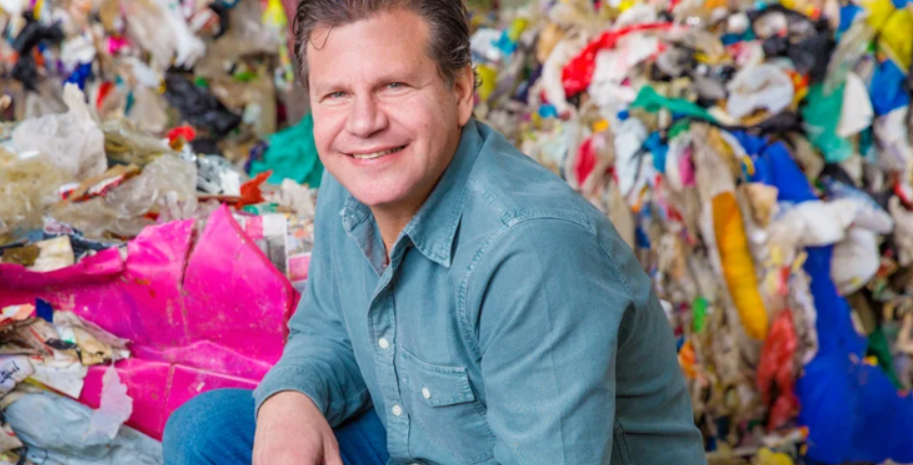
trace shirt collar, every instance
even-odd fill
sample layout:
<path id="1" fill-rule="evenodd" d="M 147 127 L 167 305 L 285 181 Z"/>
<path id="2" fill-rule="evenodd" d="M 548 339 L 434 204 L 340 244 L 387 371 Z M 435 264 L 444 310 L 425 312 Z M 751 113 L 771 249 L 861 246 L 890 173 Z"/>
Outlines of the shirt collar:
<path id="1" fill-rule="evenodd" d="M 404 229 L 400 236 L 408 236 L 416 248 L 429 259 L 445 267 L 449 267 L 452 259 L 451 254 L 453 242 L 462 214 L 466 188 L 472 169 L 482 147 L 484 140 L 474 119 L 470 120 L 462 130 L 459 146 L 450 164 L 426 201 Z M 346 202 L 341 213 L 343 224 L 347 232 L 351 233 L 354 228 L 372 216 L 370 208 L 357 200 L 346 190 Z"/>

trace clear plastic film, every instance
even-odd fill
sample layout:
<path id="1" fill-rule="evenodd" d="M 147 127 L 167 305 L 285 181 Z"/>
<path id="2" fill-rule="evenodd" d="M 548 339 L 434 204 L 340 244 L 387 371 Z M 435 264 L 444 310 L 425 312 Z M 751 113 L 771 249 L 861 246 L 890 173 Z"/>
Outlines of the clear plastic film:
<path id="1" fill-rule="evenodd" d="M 103 173 L 107 168 L 104 149 L 104 136 L 94 119 L 92 112 L 85 102 L 85 97 L 76 85 L 69 84 L 64 87 L 64 100 L 69 109 L 66 113 L 49 115 L 27 120 L 18 125 L 12 134 L 12 148 L 21 158 L 40 153 L 47 155 L 49 161 L 75 180 L 81 180 Z"/>
<path id="2" fill-rule="evenodd" d="M 136 236 L 144 227 L 155 223 L 154 218 L 162 213 L 173 219 L 193 218 L 197 203 L 195 191 L 196 181 L 196 168 L 195 164 L 170 155 L 164 155 L 157 158 L 147 165 L 139 175 L 129 179 L 102 197 L 97 197 L 84 202 L 69 202 L 52 211 L 55 219 L 70 224 L 79 229 L 88 237 L 105 237 L 111 235 L 130 237 Z"/>
<path id="3" fill-rule="evenodd" d="M 56 189 L 69 179 L 66 173 L 55 164 L 45 155 L 21 160 L 14 155 L 0 148 L 0 245 L 4 243 L 3 236 L 18 230 L 23 231 L 41 226 L 43 212 L 59 199 Z"/>

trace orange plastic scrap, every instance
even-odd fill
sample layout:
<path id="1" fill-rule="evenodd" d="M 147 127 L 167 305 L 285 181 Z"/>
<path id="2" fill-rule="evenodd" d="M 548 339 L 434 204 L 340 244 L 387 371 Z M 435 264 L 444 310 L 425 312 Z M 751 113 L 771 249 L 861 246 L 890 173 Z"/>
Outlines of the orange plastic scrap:
<path id="1" fill-rule="evenodd" d="M 768 324 L 766 311 L 759 291 L 753 263 L 750 253 L 742 219 L 735 196 L 732 192 L 724 192 L 712 198 L 712 210 L 715 235 L 723 270 L 724 277 L 744 328 L 748 336 L 757 340 L 763 340 L 766 336 Z"/>
<path id="2" fill-rule="evenodd" d="M 679 363 L 682 368 L 683 372 L 687 378 L 692 379 L 696 378 L 696 355 L 693 347 L 690 341 L 686 341 L 679 350 L 678 357 Z"/>
<path id="3" fill-rule="evenodd" d="M 796 370 L 794 358 L 798 345 L 796 333 L 793 323 L 792 314 L 789 309 L 785 309 L 773 321 L 770 333 L 764 343 L 757 372 L 757 384 L 764 404 L 770 406 L 768 421 L 768 429 L 773 430 L 783 426 L 795 415 L 799 408 L 799 402 L 794 390 L 796 378 Z M 777 397 L 771 406 L 771 392 L 774 385 L 776 385 Z"/>
<path id="4" fill-rule="evenodd" d="M 259 174 L 253 179 L 241 185 L 240 190 L 240 199 L 236 202 L 234 206 L 240 209 L 247 205 L 252 205 L 263 202 L 265 200 L 262 195 L 260 187 L 271 175 L 273 171 L 269 170 Z"/>

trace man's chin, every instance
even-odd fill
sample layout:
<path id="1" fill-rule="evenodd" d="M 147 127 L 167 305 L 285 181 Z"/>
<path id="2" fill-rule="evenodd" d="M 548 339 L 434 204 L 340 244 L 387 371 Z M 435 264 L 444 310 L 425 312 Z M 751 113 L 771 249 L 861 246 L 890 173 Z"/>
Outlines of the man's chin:
<path id="1" fill-rule="evenodd" d="M 360 189 L 350 189 L 350 193 L 360 202 L 373 209 L 394 209 L 403 204 L 408 197 L 406 191 L 398 189 L 382 189 L 369 187 Z"/>

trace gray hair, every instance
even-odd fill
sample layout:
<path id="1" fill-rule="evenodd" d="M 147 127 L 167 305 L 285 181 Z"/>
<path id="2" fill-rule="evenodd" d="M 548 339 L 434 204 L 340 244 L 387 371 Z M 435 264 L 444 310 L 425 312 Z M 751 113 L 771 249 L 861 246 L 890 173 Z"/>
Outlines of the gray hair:
<path id="1" fill-rule="evenodd" d="M 294 52 L 300 70 L 302 85 L 308 90 L 307 45 L 310 41 L 312 32 L 319 27 L 337 27 L 367 19 L 376 14 L 401 9 L 412 11 L 424 19 L 429 27 L 428 55 L 436 62 L 440 74 L 450 86 L 454 85 L 456 72 L 472 64 L 470 46 L 469 13 L 462 0 L 301 0 L 298 4 L 294 21 L 294 33 L 295 37 Z"/>

